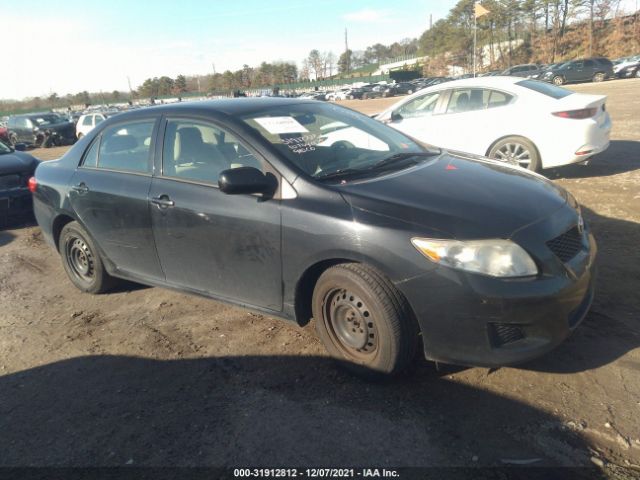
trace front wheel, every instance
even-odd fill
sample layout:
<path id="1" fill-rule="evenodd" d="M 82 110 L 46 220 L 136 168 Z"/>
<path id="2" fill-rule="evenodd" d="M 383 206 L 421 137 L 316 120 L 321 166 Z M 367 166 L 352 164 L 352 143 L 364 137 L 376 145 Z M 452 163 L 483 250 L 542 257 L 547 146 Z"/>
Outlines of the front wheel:
<path id="1" fill-rule="evenodd" d="M 553 81 L 554 84 L 559 86 L 564 84 L 565 83 L 564 78 L 560 76 L 555 76 L 557 77 L 554 77 L 552 81 Z"/>
<path id="2" fill-rule="evenodd" d="M 74 221 L 65 225 L 61 232 L 59 242 L 59 251 L 61 255 L 64 269 L 72 282 L 77 288 L 84 292 L 97 294 L 106 292 L 114 286 L 116 280 L 108 274 L 93 242 L 88 234 L 80 224 Z"/>
<path id="3" fill-rule="evenodd" d="M 593 82 L 601 82 L 605 80 L 606 79 L 606 75 L 605 74 L 600 72 L 601 73 L 596 73 L 593 78 Z"/>
<path id="4" fill-rule="evenodd" d="M 18 143 L 18 139 L 16 134 L 15 133 L 11 133 L 9 136 L 9 142 L 13 148 Z"/>
<path id="5" fill-rule="evenodd" d="M 419 342 L 418 328 L 407 302 L 388 279 L 373 268 L 360 264 L 351 263 L 337 265 L 326 270 L 320 277 L 314 289 L 312 307 L 318 336 L 331 356 L 345 362 L 345 366 L 358 374 L 371 377 L 377 377 L 381 375 L 395 375 L 404 371 L 413 363 Z"/>
<path id="6" fill-rule="evenodd" d="M 533 171 L 539 172 L 541 169 L 541 160 L 535 145 L 530 141 L 525 138 L 516 136 L 503 139 L 498 142 L 491 148 L 488 157 L 511 162 L 517 162 L 523 168 Z"/>

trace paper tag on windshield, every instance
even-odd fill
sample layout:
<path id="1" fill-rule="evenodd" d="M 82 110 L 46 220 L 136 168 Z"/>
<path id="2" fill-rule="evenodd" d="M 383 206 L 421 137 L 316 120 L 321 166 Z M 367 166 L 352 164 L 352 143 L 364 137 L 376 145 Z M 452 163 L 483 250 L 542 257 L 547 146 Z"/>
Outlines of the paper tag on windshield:
<path id="1" fill-rule="evenodd" d="M 285 116 L 279 117 L 267 117 L 255 118 L 254 120 L 258 123 L 271 134 L 303 133 L 308 133 L 308 130 L 295 119 L 293 117 Z"/>

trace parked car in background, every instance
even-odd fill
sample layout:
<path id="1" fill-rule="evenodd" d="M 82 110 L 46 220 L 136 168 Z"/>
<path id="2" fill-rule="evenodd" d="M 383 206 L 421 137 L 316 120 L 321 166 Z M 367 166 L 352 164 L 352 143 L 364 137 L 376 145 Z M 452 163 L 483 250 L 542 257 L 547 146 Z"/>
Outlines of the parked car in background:
<path id="1" fill-rule="evenodd" d="M 614 71 L 617 78 L 623 78 L 640 77 L 640 55 L 636 56 L 630 57 L 621 61 L 614 65 Z"/>
<path id="2" fill-rule="evenodd" d="M 525 361 L 550 351 L 574 331 L 588 312 L 593 297 L 596 243 L 573 197 L 553 182 L 506 163 L 454 154 L 421 145 L 405 135 L 359 113 L 334 104 L 305 100 L 264 98 L 167 105 L 123 114 L 101 123 L 59 160 L 40 163 L 33 182 L 35 215 L 47 242 L 59 253 L 70 281 L 81 291 L 100 294 L 114 285 L 116 277 L 211 297 L 264 312 L 305 326 L 313 317 L 319 338 L 332 356 L 363 374 L 398 374 L 409 367 L 418 352 L 435 361 L 468 365 L 496 366 Z M 324 137 L 340 130 L 351 133 L 332 144 L 320 145 Z"/>
<path id="3" fill-rule="evenodd" d="M 497 76 L 454 81 L 420 91 L 395 104 L 375 118 L 413 137 L 430 144 L 449 149 L 487 156 L 492 158 L 515 161 L 524 168 L 536 171 L 582 161 L 606 149 L 609 145 L 611 121 L 605 107 L 606 96 L 576 93 L 566 89 L 535 80 Z"/>
<path id="4" fill-rule="evenodd" d="M 536 76 L 540 73 L 541 69 L 540 65 L 536 64 L 524 64 L 511 67 L 501 72 L 501 75 L 508 76 L 514 76 L 527 78 L 531 78 Z"/>
<path id="5" fill-rule="evenodd" d="M 400 95 L 405 95 L 413 93 L 416 89 L 415 85 L 411 83 L 407 82 L 398 82 L 400 83 L 389 84 L 383 87 L 382 92 L 381 91 L 383 97 L 388 97 Z"/>
<path id="6" fill-rule="evenodd" d="M 29 145 L 43 147 L 47 147 L 55 145 L 66 145 L 75 143 L 75 126 L 72 122 L 66 121 L 56 114 L 48 112 L 44 113 L 34 113 L 22 115 L 10 116 L 8 122 L 9 140 L 12 145 L 23 143 Z"/>
<path id="7" fill-rule="evenodd" d="M 108 115 L 101 113 L 92 113 L 88 114 L 85 114 L 79 117 L 78 121 L 76 124 L 76 135 L 77 139 L 80 139 L 95 127 L 106 119 Z"/>
<path id="8" fill-rule="evenodd" d="M 492 70 L 487 72 L 479 74 L 478 77 L 494 76 L 501 75 L 503 70 Z"/>
<path id="9" fill-rule="evenodd" d="M 29 179 L 33 176 L 39 161 L 32 156 L 24 152 L 16 151 L 11 147 L 0 141 L 0 225 L 5 223 L 10 217 L 19 217 L 32 214 L 32 197 L 29 188 Z"/>
<path id="10" fill-rule="evenodd" d="M 4 142 L 5 144 L 9 144 L 9 137 L 8 130 L 6 126 L 7 125 L 0 125 L 0 141 Z"/>
<path id="11" fill-rule="evenodd" d="M 614 78 L 613 64 L 610 60 L 600 57 L 591 58 L 566 62 L 556 67 L 546 70 L 540 79 L 559 85 L 567 83 L 586 82 L 591 81 L 596 82 L 600 82 L 610 78 Z"/>

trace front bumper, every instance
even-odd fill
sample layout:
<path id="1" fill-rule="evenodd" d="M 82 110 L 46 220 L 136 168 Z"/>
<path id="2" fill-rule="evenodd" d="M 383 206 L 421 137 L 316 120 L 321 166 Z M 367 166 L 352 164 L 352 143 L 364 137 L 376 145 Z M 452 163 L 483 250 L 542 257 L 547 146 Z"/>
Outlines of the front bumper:
<path id="1" fill-rule="evenodd" d="M 536 259 L 544 258 L 545 265 L 537 278 L 504 280 L 442 268 L 433 273 L 397 284 L 414 310 L 421 328 L 425 357 L 430 360 L 461 365 L 493 367 L 520 363 L 537 357 L 549 351 L 566 339 L 585 317 L 590 307 L 594 293 L 596 242 L 589 232 L 585 230 L 583 249 L 569 262 L 563 263 L 547 249 L 544 240 L 535 255 Z M 513 236 L 514 240 L 531 252 L 540 237 L 550 239 L 549 232 L 569 227 L 571 215 L 564 208 L 564 212 L 545 221 L 545 225 L 533 225 Z M 538 228 L 538 235 L 531 235 L 531 230 Z"/>

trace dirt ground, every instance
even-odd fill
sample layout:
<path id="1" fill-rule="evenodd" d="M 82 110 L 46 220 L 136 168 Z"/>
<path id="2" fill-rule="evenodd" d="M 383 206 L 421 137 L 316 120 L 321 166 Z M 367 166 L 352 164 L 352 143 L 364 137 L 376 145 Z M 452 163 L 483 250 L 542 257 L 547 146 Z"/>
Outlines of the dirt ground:
<path id="1" fill-rule="evenodd" d="M 567 342 L 545 357 L 520 367 L 496 369 L 441 367 L 422 361 L 413 376 L 384 384 L 369 384 L 344 373 L 328 360 L 310 325 L 303 328 L 209 300 L 160 289 L 129 284 L 112 293 L 96 297 L 78 292 L 67 280 L 57 254 L 44 244 L 38 228 L 30 224 L 0 230 L 0 465 L 110 466 L 114 465 L 235 466 L 424 466 L 493 466 L 498 465 L 571 466 L 601 464 L 610 472 L 626 466 L 629 479 L 640 471 L 640 178 L 640 79 L 574 86 L 575 91 L 608 94 L 607 107 L 613 119 L 612 147 L 586 165 L 547 171 L 548 176 L 572 192 L 581 202 L 599 243 L 599 277 L 596 301 L 583 324 Z M 395 99 L 341 102 L 366 113 L 377 112 Z M 39 158 L 57 158 L 65 149 L 34 150 Z"/>

